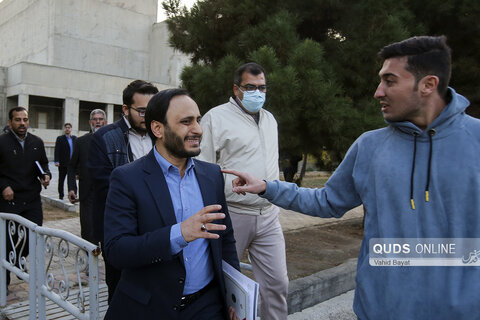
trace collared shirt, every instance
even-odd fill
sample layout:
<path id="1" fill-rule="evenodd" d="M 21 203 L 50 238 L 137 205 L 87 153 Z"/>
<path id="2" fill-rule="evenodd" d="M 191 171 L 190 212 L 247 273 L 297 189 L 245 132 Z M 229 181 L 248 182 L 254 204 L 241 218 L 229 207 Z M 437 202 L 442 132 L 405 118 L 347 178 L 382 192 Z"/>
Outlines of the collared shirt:
<path id="1" fill-rule="evenodd" d="M 132 128 L 131 125 L 126 117 L 123 117 L 129 129 L 128 133 L 129 137 L 129 142 L 131 150 L 133 154 L 133 159 L 136 160 L 141 157 L 147 154 L 152 148 L 152 140 L 148 134 L 142 135 Z"/>
<path id="2" fill-rule="evenodd" d="M 185 287 L 183 293 L 185 295 L 196 292 L 208 284 L 213 278 L 213 268 L 210 256 L 208 239 L 198 239 L 188 243 L 184 239 L 181 232 L 180 224 L 204 207 L 203 199 L 195 173 L 193 159 L 189 158 L 183 179 L 180 175 L 180 172 L 178 168 L 171 164 L 157 152 L 156 148 L 154 148 L 155 157 L 161 168 L 165 177 L 169 190 L 175 212 L 177 223 L 172 226 L 170 234 L 170 242 L 172 255 L 178 254 L 183 248 L 183 256 L 186 273 Z"/>
<path id="3" fill-rule="evenodd" d="M 71 136 L 65 135 L 68 143 L 69 144 L 70 152 L 69 158 L 71 159 L 73 151 L 73 142 Z"/>
<path id="4" fill-rule="evenodd" d="M 247 114 L 253 118 L 258 125 L 259 123 L 260 111 L 254 114 L 248 113 L 241 105 L 240 99 L 237 99 L 239 98 L 235 96 L 233 97 L 236 103 L 240 110 L 246 114 Z"/>
<path id="5" fill-rule="evenodd" d="M 12 130 L 10 129 L 13 134 L 24 150 L 24 148 L 25 140 L 28 134 L 28 132 L 26 132 L 24 138 L 22 139 Z"/>

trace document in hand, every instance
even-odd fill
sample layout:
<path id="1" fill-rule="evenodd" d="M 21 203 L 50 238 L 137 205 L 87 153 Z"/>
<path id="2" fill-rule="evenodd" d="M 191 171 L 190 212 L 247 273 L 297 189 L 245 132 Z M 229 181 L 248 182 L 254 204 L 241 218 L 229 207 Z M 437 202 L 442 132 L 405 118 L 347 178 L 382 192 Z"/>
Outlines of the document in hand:
<path id="1" fill-rule="evenodd" d="M 42 176 L 42 177 L 46 174 L 40 164 L 39 161 L 35 161 L 35 163 L 37 167 L 38 168 L 40 173 Z"/>
<path id="2" fill-rule="evenodd" d="M 258 296 L 259 284 L 241 273 L 226 262 L 222 260 L 222 266 L 225 280 L 226 292 L 226 298 L 228 307 L 232 306 L 235 310 L 237 317 L 241 320 L 255 320 L 257 315 Z"/>
<path id="3" fill-rule="evenodd" d="M 40 161 L 35 161 L 35 163 L 37 167 L 39 170 L 41 176 L 43 179 L 46 174 L 42 167 L 41 166 L 39 162 Z M 44 186 L 45 189 L 48 187 Z"/>

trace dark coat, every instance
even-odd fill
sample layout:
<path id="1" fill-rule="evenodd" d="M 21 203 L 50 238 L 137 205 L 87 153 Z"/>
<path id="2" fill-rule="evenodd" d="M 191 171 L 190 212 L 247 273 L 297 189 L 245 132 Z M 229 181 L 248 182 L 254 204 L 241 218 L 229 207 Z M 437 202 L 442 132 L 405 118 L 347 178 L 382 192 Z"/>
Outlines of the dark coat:
<path id="1" fill-rule="evenodd" d="M 90 171 L 87 166 L 87 162 L 88 158 L 90 142 L 92 137 L 92 133 L 88 133 L 76 139 L 74 146 L 73 154 L 68 166 L 68 190 L 75 190 L 75 175 L 79 175 L 79 196 L 80 202 L 83 198 L 87 198 L 92 192 L 92 181 Z"/>
<path id="2" fill-rule="evenodd" d="M 107 259 L 115 267 L 123 271 L 108 311 L 107 319 L 175 319 L 179 313 L 173 307 L 179 304 L 183 292 L 186 273 L 184 265 L 183 251 L 176 255 L 170 254 L 170 228 L 177 223 L 167 183 L 152 150 L 148 155 L 130 164 L 119 167 L 113 171 L 105 211 L 105 251 Z M 199 184 L 205 206 L 219 203 L 227 218 L 217 222 L 226 224 L 226 230 L 218 232 L 221 238 L 209 241 L 214 272 L 214 277 L 224 298 L 225 287 L 222 269 L 222 258 L 239 270 L 239 264 L 236 252 L 233 231 L 224 194 L 224 183 L 222 174 L 218 165 L 196 160 L 194 169 Z"/>
<path id="3" fill-rule="evenodd" d="M 105 203 L 109 186 L 109 179 L 112 171 L 117 167 L 133 161 L 133 154 L 130 147 L 128 137 L 128 127 L 124 119 L 122 118 L 116 122 L 105 126 L 96 131 L 92 136 L 87 164 L 91 174 L 92 179 L 94 196 L 93 219 L 93 234 L 95 239 L 95 243 L 103 242 L 104 235 L 103 231 Z"/>
<path id="4" fill-rule="evenodd" d="M 34 161 L 38 161 L 46 174 L 51 177 L 43 141 L 38 137 L 28 132 L 23 149 L 12 131 L 8 133 L 0 134 L 0 193 L 7 187 L 10 186 L 14 192 L 14 200 L 21 201 L 30 202 L 40 198 L 41 184 L 38 178 L 42 175 Z M 3 202 L 3 197 L 0 197 Z"/>
<path id="5" fill-rule="evenodd" d="M 62 135 L 57 137 L 55 145 L 54 159 L 55 163 L 59 163 L 60 167 L 67 167 L 69 163 L 70 159 L 70 146 L 67 139 L 66 135 Z M 77 136 L 71 135 L 72 141 L 72 147 L 74 144 Z"/>

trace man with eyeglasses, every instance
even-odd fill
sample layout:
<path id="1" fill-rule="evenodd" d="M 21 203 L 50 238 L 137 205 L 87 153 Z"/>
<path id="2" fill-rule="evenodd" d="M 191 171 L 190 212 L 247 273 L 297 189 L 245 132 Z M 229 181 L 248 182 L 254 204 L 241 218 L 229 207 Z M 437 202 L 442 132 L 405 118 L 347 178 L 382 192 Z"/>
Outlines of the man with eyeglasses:
<path id="1" fill-rule="evenodd" d="M 78 201 L 76 189 L 76 181 L 75 177 L 78 176 L 79 184 L 80 212 L 81 237 L 86 240 L 95 243 L 93 235 L 93 219 L 92 215 L 93 205 L 93 191 L 92 178 L 89 170 L 87 166 L 88 157 L 90 144 L 93 133 L 95 132 L 106 124 L 106 117 L 105 112 L 101 109 L 94 109 L 90 114 L 90 118 L 89 122 L 91 131 L 75 140 L 72 157 L 68 166 L 68 198 L 71 203 Z"/>
<path id="2" fill-rule="evenodd" d="M 145 113 L 148 102 L 159 91 L 153 84 L 140 80 L 134 80 L 123 90 L 123 117 L 119 120 L 100 129 L 93 134 L 91 142 L 87 164 L 93 178 L 94 192 L 93 224 L 93 237 L 96 243 L 101 242 L 103 248 L 104 228 L 104 216 L 105 204 L 109 186 L 109 178 L 114 168 L 138 159 L 150 152 L 153 146 L 152 141 L 147 132 L 145 124 Z M 108 298 L 110 302 L 121 274 L 121 270 L 115 269 L 105 258 L 106 280 L 109 294 Z"/>
<path id="3" fill-rule="evenodd" d="M 271 113 L 262 108 L 265 101 L 267 89 L 265 71 L 262 66 L 255 63 L 243 64 L 234 74 L 233 95 L 228 102 L 212 109 L 206 113 L 202 119 L 203 137 L 199 159 L 217 164 L 224 168 L 233 168 L 248 172 L 267 180 L 279 178 L 277 122 Z M 226 175 L 225 180 L 225 193 L 235 235 L 237 253 L 240 260 L 247 248 L 248 250 L 255 278 L 260 283 L 261 319 L 287 320 L 287 302 L 288 280 L 286 264 L 285 242 L 281 226 L 278 219 L 279 208 L 254 195 L 242 196 L 232 192 L 233 175 Z"/>

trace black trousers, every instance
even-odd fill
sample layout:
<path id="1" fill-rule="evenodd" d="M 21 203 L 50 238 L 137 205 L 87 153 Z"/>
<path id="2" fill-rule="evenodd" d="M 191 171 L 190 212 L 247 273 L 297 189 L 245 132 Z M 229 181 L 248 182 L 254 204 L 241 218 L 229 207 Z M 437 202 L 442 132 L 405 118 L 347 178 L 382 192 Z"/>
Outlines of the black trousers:
<path id="1" fill-rule="evenodd" d="M 2 199 L 0 202 L 0 212 L 3 212 L 17 214 L 41 226 L 43 221 L 43 212 L 40 198 L 28 203 L 20 201 L 15 201 L 8 202 Z M 19 267 L 19 264 L 21 257 L 27 257 L 29 253 L 28 240 L 28 229 L 26 229 L 25 240 L 18 243 L 19 233 L 19 225 L 15 222 L 15 232 L 10 240 L 9 223 L 7 223 L 6 246 L 7 251 L 6 252 L 7 261 L 9 261 L 9 255 L 13 250 L 13 246 L 15 246 L 15 251 L 16 261 L 15 265 Z M 10 282 L 10 272 L 7 270 L 7 286 Z M 22 248 L 23 243 L 24 244 L 23 251 Z"/>
<path id="2" fill-rule="evenodd" d="M 82 238 L 90 242 L 98 245 L 98 243 L 95 243 L 95 239 L 93 235 L 93 196 L 91 193 L 89 197 L 85 197 L 80 200 L 80 214 L 81 236 Z"/>
<path id="3" fill-rule="evenodd" d="M 59 166 L 58 169 L 59 174 L 58 183 L 58 188 L 59 198 L 63 199 L 64 195 L 64 182 L 68 172 L 68 167 L 64 166 Z M 75 187 L 74 190 L 76 194 L 77 192 L 77 188 L 75 183 Z"/>
<path id="4" fill-rule="evenodd" d="M 183 320 L 222 320 L 226 319 L 225 314 L 225 309 L 223 300 L 220 294 L 220 290 L 218 285 L 214 285 L 207 291 L 196 300 L 184 309 L 180 311 L 180 318 Z"/>
<path id="5" fill-rule="evenodd" d="M 106 258 L 105 254 L 104 245 L 102 241 L 101 245 L 102 251 L 102 255 L 104 259 L 105 269 L 105 274 L 106 282 L 108 289 L 108 303 L 110 304 L 119 281 L 121 276 L 121 269 L 118 269 L 111 265 Z"/>

